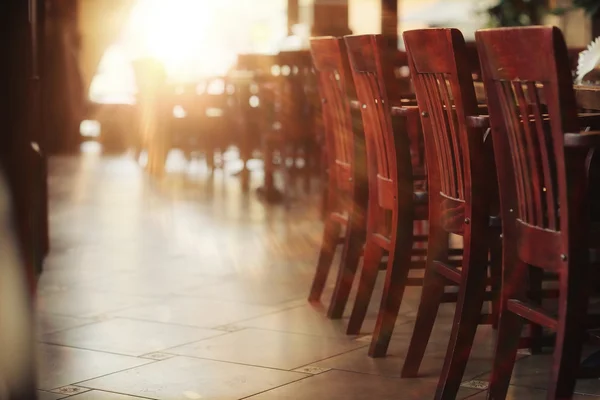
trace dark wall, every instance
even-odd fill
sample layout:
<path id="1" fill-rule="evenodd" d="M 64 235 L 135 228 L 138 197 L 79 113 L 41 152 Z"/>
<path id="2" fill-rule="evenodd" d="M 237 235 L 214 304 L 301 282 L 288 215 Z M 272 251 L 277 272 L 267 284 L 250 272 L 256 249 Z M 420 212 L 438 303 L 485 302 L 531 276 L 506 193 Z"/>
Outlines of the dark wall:
<path id="1" fill-rule="evenodd" d="M 41 96 L 42 89 L 41 82 L 42 73 L 39 56 L 40 52 L 39 32 L 41 9 L 38 0 L 2 0 L 0 4 L 0 18 L 3 34 L 0 40 L 0 50 L 3 60 L 0 65 L 0 162 L 10 186 L 15 214 L 14 218 L 21 244 L 21 250 L 26 263 L 33 288 L 35 272 L 40 270 L 42 258 L 48 250 L 46 184 L 46 162 L 43 152 L 45 143 Z"/>

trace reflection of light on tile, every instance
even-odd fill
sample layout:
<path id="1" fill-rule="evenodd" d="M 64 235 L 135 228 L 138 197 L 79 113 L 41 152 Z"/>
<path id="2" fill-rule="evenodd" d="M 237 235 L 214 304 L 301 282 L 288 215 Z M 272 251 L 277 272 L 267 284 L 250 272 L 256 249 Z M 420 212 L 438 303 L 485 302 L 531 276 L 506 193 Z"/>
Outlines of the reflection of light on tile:
<path id="1" fill-rule="evenodd" d="M 191 399 L 200 399 L 203 397 L 199 394 L 194 392 L 188 391 L 183 392 L 183 394 L 186 398 Z"/>

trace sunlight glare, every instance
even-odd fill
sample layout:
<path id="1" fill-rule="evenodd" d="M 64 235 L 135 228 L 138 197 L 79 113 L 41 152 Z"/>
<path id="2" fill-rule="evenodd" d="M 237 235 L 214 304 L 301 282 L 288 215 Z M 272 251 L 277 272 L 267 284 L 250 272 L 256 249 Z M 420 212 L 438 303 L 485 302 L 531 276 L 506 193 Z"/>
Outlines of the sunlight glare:
<path id="1" fill-rule="evenodd" d="M 138 53 L 137 56 L 156 58 L 164 64 L 170 78 L 179 81 L 185 81 L 194 80 L 199 75 L 223 74 L 235 62 L 236 54 L 232 51 L 227 51 L 225 46 L 219 39 L 219 25 L 216 19 L 219 14 L 212 0 L 139 0 L 132 11 L 125 37 L 129 48 Z"/>

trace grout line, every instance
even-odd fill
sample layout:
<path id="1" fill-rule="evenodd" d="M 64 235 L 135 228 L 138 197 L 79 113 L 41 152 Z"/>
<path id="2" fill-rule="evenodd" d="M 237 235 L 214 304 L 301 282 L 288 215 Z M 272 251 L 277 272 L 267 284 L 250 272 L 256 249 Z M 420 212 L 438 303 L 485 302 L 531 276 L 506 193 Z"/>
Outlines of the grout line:
<path id="1" fill-rule="evenodd" d="M 203 360 L 221 363 L 226 364 L 231 364 L 235 365 L 251 367 L 263 369 L 274 370 L 274 371 L 292 373 L 306 375 L 313 375 L 311 374 L 295 371 L 292 369 L 285 369 L 260 365 L 238 362 L 221 360 L 212 358 L 195 356 L 193 355 L 187 355 L 179 354 L 165 353 L 175 356 L 170 359 L 178 357 L 195 359 L 198 360 Z"/>
<path id="2" fill-rule="evenodd" d="M 268 328 L 256 326 L 246 325 L 239 328 L 260 330 L 293 334 L 320 338 L 325 339 L 342 341 L 346 339 L 345 338 L 351 341 L 355 341 L 361 337 L 371 335 L 370 334 L 349 335 L 345 335 L 345 337 L 339 337 L 323 335 L 312 333 L 300 332 L 284 331 L 286 330 Z M 223 325 L 221 326 L 237 326 L 236 322 L 231 324 Z M 397 337 L 392 336 L 392 340 L 398 340 Z M 408 323 L 415 322 L 413 321 L 408 321 Z M 403 325 L 402 323 L 397 326 Z"/>
<path id="3" fill-rule="evenodd" d="M 39 329 L 37 330 L 39 336 L 45 336 L 52 335 L 68 331 L 74 329 L 80 328 L 92 325 L 103 321 L 92 321 L 90 322 L 84 323 L 84 324 L 71 327 L 48 332 L 44 333 L 41 333 Z M 38 338 L 41 339 L 41 338 L 42 337 Z"/>
<path id="4" fill-rule="evenodd" d="M 38 343 L 53 346 L 62 347 L 79 350 L 112 355 L 124 357 L 128 357 L 134 359 L 138 359 L 151 361 L 148 363 L 160 361 L 147 358 L 144 358 L 140 356 L 135 356 L 128 354 L 119 353 L 107 351 L 90 349 L 71 345 L 68 345 L 50 342 L 39 341 Z M 143 354 L 149 354 L 148 352 Z M 143 363 L 139 366 L 144 365 Z"/>
<path id="5" fill-rule="evenodd" d="M 307 375 L 307 376 L 294 381 L 283 384 L 266 390 L 260 391 L 251 395 L 244 397 L 240 398 L 239 400 L 251 399 L 251 398 L 259 395 L 263 393 L 269 392 L 283 387 L 290 385 L 312 378 L 317 375 L 309 375 L 311 374 Z M 326 371 L 324 374 L 327 373 Z"/>
<path id="6" fill-rule="evenodd" d="M 78 386 L 93 390 L 97 390 L 102 391 L 102 389 L 92 388 L 88 386 L 85 386 L 85 382 L 87 382 L 98 379 L 102 378 L 119 373 L 125 372 L 131 370 L 144 366 L 148 365 L 153 364 L 161 361 L 153 361 L 155 362 L 150 362 L 148 363 L 135 366 L 112 372 L 88 379 L 76 382 L 71 384 L 71 385 L 76 386 Z"/>
<path id="7" fill-rule="evenodd" d="M 116 394 L 124 396 L 131 396 L 135 399 L 138 398 L 150 400 L 157 400 L 157 398 L 153 398 L 144 396 L 127 394 L 127 393 L 118 392 L 110 390 L 98 389 L 83 386 L 79 385 L 75 385 L 83 388 L 90 389 L 90 391 L 102 392 L 112 394 Z M 68 396 L 71 397 L 73 396 Z"/>
<path id="8" fill-rule="evenodd" d="M 483 390 L 479 391 L 477 393 L 473 393 L 473 394 L 468 396 L 464 398 L 463 399 L 463 400 L 467 400 L 475 397 L 476 396 L 480 395 L 482 393 L 487 392 L 487 390 Z M 473 390 L 475 389 L 470 389 Z"/>
<path id="9" fill-rule="evenodd" d="M 308 364 L 302 365 L 296 368 L 297 369 L 310 366 L 316 366 L 315 363 L 323 362 L 324 361 L 353 352 L 359 350 L 363 349 L 369 346 L 366 343 L 365 345 L 346 351 L 343 352 L 336 355 L 333 355 L 319 360 Z M 335 368 L 331 368 L 333 371 L 333 369 L 337 369 L 341 370 L 343 369 Z M 349 372 L 355 372 L 353 371 L 346 371 Z M 368 374 L 371 375 L 373 374 Z"/>

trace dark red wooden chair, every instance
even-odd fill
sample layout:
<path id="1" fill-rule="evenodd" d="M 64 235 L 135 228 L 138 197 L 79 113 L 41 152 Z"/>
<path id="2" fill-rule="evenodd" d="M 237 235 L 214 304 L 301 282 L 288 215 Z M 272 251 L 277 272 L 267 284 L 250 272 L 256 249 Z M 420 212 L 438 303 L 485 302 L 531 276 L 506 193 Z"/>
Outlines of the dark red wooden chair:
<path id="1" fill-rule="evenodd" d="M 408 133 L 412 129 L 420 129 L 418 122 L 418 109 L 407 107 L 397 109 L 401 117 L 394 126 L 391 113 L 392 104 L 401 105 L 400 92 L 388 58 L 389 52 L 381 35 L 365 35 L 344 37 L 346 44 L 364 128 L 366 146 L 369 189 L 369 203 L 367 213 L 366 239 L 363 264 L 356 298 L 347 331 L 350 335 L 359 333 L 366 314 L 384 252 L 388 253 L 386 278 L 379 312 L 369 352 L 370 356 L 378 357 L 386 354 L 406 285 L 422 285 L 422 278 L 409 278 L 410 268 L 423 268 L 423 262 L 412 262 L 414 243 L 427 238 L 413 234 L 413 222 L 427 220 L 427 191 L 415 191 L 415 181 L 425 177 L 414 174 L 411 156 L 411 138 L 420 135 Z"/>
<path id="2" fill-rule="evenodd" d="M 482 314 L 483 301 L 496 299 L 499 292 L 501 265 L 501 245 L 498 218 L 492 218 L 497 190 L 489 140 L 484 142 L 485 119 L 478 117 L 480 111 L 475 94 L 467 47 L 460 31 L 453 29 L 424 29 L 405 32 L 404 37 L 411 74 L 422 119 L 429 182 L 429 237 L 427 263 L 423 290 L 414 330 L 402 373 L 403 378 L 416 376 L 425 352 L 446 286 L 450 282 L 459 285 L 457 306 L 447 352 L 435 399 L 448 399 L 456 397 L 478 325 L 493 322 L 493 316 Z M 448 262 L 447 242 L 449 233 L 463 236 L 463 257 L 460 269 Z M 498 311 L 493 302 L 492 311 Z M 486 292 L 488 285 L 492 289 Z"/>
<path id="3" fill-rule="evenodd" d="M 343 249 L 339 272 L 333 296 L 336 300 L 331 302 L 329 316 L 333 315 L 340 299 L 345 303 L 351 288 L 361 255 L 365 237 L 365 216 L 368 196 L 364 144 L 362 133 L 355 138 L 349 100 L 354 97 L 352 78 L 348 63 L 344 40 L 333 37 L 311 38 L 311 52 L 319 84 L 325 128 L 325 144 L 328 157 L 326 191 L 326 211 L 324 235 L 315 275 L 309 297 L 309 301 L 319 301 L 323 291 L 334 256 L 337 245 L 343 243 Z"/>
<path id="4" fill-rule="evenodd" d="M 529 27 L 477 31 L 476 36 L 488 102 L 500 192 L 505 253 L 500 322 L 488 399 L 505 399 L 516 356 L 520 331 L 525 320 L 557 332 L 547 399 L 571 399 L 578 373 L 585 373 L 579 367 L 586 317 L 590 276 L 590 261 L 597 262 L 597 250 L 591 251 L 593 236 L 590 231 L 587 170 L 589 163 L 588 151 L 600 144 L 600 132 L 581 132 L 582 126 L 577 113 L 567 48 L 560 30 L 554 27 Z M 558 274 L 558 314 L 554 315 L 529 299 L 526 292 L 527 273 L 530 268 Z"/>

